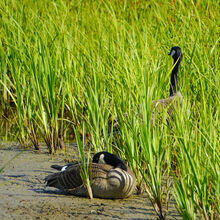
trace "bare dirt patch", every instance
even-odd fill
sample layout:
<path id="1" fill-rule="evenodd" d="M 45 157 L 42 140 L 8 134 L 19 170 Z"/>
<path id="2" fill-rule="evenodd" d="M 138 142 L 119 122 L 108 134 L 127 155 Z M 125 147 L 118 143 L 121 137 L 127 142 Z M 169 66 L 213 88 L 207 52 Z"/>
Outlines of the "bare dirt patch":
<path id="1" fill-rule="evenodd" d="M 67 153 L 56 155 L 52 157 L 46 153 L 46 148 L 41 147 L 42 151 L 39 153 L 32 150 L 23 150 L 23 151 L 15 146 L 9 146 L 5 144 L 4 147 L 0 147 L 0 168 L 9 161 L 3 172 L 0 175 L 0 219 L 68 219 L 151 219 L 157 219 L 156 214 L 149 200 L 146 195 L 134 195 L 127 199 L 110 200 L 82 198 L 64 194 L 62 191 L 51 188 L 45 188 L 44 177 L 55 171 L 49 167 L 53 164 L 65 164 L 67 158 L 71 158 L 76 150 L 75 146 L 70 146 Z M 176 210 L 172 208 L 169 214 L 168 219 L 180 218 Z M 17 155 L 13 160 L 10 159 Z"/>

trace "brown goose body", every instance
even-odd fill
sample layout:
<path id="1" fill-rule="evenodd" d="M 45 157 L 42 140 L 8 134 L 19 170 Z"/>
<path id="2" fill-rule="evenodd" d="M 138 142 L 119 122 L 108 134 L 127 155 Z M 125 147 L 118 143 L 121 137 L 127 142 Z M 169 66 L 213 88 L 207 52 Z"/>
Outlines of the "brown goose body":
<path id="1" fill-rule="evenodd" d="M 129 197 L 134 191 L 136 186 L 136 180 L 134 174 L 128 166 L 126 171 L 120 168 L 114 168 L 113 166 L 106 164 L 90 163 L 88 169 L 89 174 L 90 178 L 92 191 L 93 193 L 93 197 L 100 198 L 105 198 L 116 199 Z M 64 171 L 58 172 L 50 175 L 45 178 L 47 182 L 47 186 L 57 188 L 65 191 L 76 196 L 80 196 L 87 197 L 88 195 L 86 187 L 83 184 L 80 174 L 80 168 L 79 164 L 75 164 L 70 166 Z"/>
<path id="2" fill-rule="evenodd" d="M 154 100 L 152 101 L 151 106 L 152 113 L 151 118 L 151 123 L 154 124 L 155 124 L 155 120 L 157 117 L 160 121 L 161 120 L 162 112 L 164 112 L 165 110 L 166 115 L 166 119 L 167 123 L 169 123 L 173 116 L 173 114 L 175 111 L 175 107 L 180 106 L 181 106 L 182 102 L 183 102 L 183 98 L 179 90 L 178 92 L 169 97 L 164 99 Z M 119 127 L 118 118 L 116 118 L 115 120 L 114 118 L 113 129 L 113 135 L 119 133 Z M 112 125 L 110 121 L 108 124 L 109 131 L 109 135 L 110 137 L 111 127 Z M 143 119 L 143 116 L 141 112 L 139 112 L 139 116 L 142 122 Z M 129 115 L 128 114 L 127 112 L 124 114 L 125 118 Z"/>
<path id="3" fill-rule="evenodd" d="M 157 114 L 161 115 L 162 111 L 166 110 L 167 116 L 166 118 L 168 122 L 170 117 L 171 118 L 172 118 L 175 106 L 181 105 L 183 100 L 183 98 L 179 90 L 177 93 L 167 98 L 163 99 L 156 100 L 152 101 L 151 107 L 152 109 L 152 118 L 150 119 L 154 120 L 155 119 L 155 115 Z"/>

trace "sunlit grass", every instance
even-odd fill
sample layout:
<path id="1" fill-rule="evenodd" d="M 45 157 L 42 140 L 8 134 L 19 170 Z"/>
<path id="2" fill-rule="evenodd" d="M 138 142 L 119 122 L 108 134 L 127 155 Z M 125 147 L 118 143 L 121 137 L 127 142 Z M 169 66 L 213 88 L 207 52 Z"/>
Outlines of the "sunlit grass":
<path id="1" fill-rule="evenodd" d="M 75 129 L 76 141 L 78 147 L 80 160 L 79 159 L 80 173 L 83 183 L 87 190 L 89 198 L 92 199 L 93 197 L 92 189 L 91 188 L 92 180 L 90 176 L 90 171 L 91 169 L 90 164 L 91 166 L 90 159 L 90 150 L 88 154 L 88 158 L 87 161 L 85 157 L 85 153 L 84 149 L 85 145 L 84 141 L 82 141 L 81 141 L 79 133 Z M 84 140 L 84 136 L 85 132 L 84 131 L 84 126 L 83 129 L 83 140 Z"/>
<path id="2" fill-rule="evenodd" d="M 0 127 L 0 134 L 3 140 L 18 140 L 23 146 L 32 145 L 39 150 L 39 141 L 44 140 L 51 154 L 64 147 L 64 142 L 74 140 L 78 143 L 80 156 L 84 169 L 85 184 L 89 186 L 84 155 L 84 144 L 89 145 L 91 151 L 97 152 L 103 150 L 117 153 L 126 161 L 136 174 L 138 185 L 144 187 L 159 217 L 165 219 L 171 195 L 175 197 L 177 209 L 182 217 L 186 219 L 204 218 L 213 219 L 219 215 L 220 188 L 219 183 L 219 135 L 220 131 L 219 122 L 219 57 L 219 31 L 220 21 L 218 1 L 117 1 L 67 1 L 63 0 L 51 1 L 28 1 L 2 0 L 0 4 L 0 25 L 1 29 L 0 42 Z M 171 47 L 176 45 L 181 46 L 183 53 L 183 59 L 180 65 L 179 82 L 184 101 L 181 107 L 176 109 L 173 120 L 169 123 L 158 121 L 152 123 L 151 114 L 151 101 L 168 97 L 170 72 L 173 60 L 167 55 Z M 118 118 L 119 135 L 113 138 L 113 124 L 110 119 Z"/>

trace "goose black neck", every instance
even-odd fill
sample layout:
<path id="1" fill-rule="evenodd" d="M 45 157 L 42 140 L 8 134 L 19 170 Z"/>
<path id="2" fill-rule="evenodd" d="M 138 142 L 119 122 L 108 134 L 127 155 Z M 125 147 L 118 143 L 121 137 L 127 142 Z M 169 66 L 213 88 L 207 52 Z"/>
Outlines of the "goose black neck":
<path id="1" fill-rule="evenodd" d="M 174 59 L 174 65 L 175 65 L 172 71 L 171 79 L 170 92 L 170 96 L 173 96 L 177 92 L 179 91 L 178 78 L 178 73 L 179 67 L 181 60 L 180 58 L 177 62 L 177 59 Z"/>

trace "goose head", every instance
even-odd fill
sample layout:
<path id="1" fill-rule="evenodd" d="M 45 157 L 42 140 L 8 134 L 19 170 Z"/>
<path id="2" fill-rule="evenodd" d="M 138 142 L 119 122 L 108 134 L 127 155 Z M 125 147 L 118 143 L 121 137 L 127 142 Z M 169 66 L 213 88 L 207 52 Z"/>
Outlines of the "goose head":
<path id="1" fill-rule="evenodd" d="M 179 59 L 180 62 L 182 58 L 182 52 L 180 47 L 176 46 L 174 46 L 173 48 L 172 46 L 170 53 L 167 55 L 170 55 L 174 60 L 175 62 L 179 57 L 180 61 Z"/>
<path id="2" fill-rule="evenodd" d="M 127 171 L 127 168 L 125 164 L 122 160 L 121 158 L 116 155 L 112 154 L 108 152 L 107 152 L 104 151 L 100 152 L 94 155 L 93 158 L 92 162 L 95 163 L 103 164 L 107 164 L 113 166 L 115 168 L 120 168 L 126 171 Z"/>

